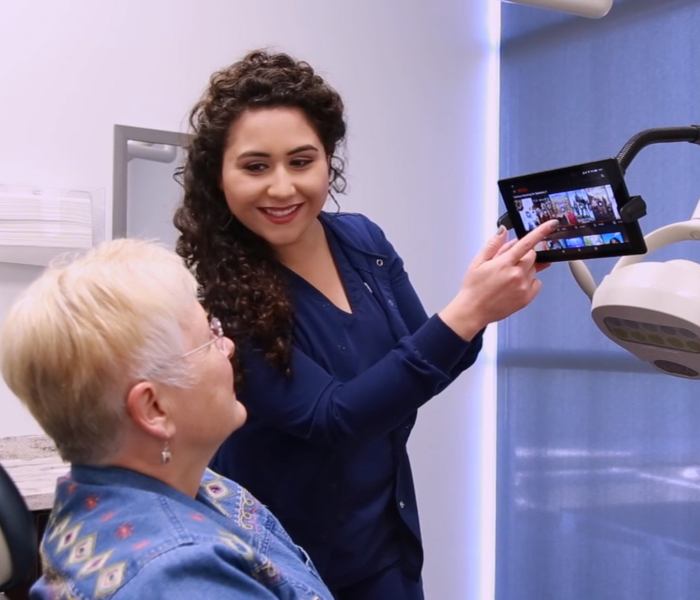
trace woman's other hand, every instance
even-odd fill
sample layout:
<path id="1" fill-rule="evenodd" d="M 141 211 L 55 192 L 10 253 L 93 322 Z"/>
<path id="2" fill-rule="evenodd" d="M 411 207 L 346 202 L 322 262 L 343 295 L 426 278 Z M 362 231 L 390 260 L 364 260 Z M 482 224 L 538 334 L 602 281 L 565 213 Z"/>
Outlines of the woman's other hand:
<path id="1" fill-rule="evenodd" d="M 505 228 L 501 229 L 485 246 L 472 262 L 463 280 L 461 288 L 455 297 L 439 314 L 440 318 L 461 337 L 466 340 L 470 340 L 489 323 L 499 321 L 524 307 L 532 301 L 540 290 L 541 284 L 535 274 L 550 265 L 535 262 L 536 254 L 534 247 L 557 229 L 558 223 L 555 219 L 544 223 L 519 240 L 507 241 L 507 234 Z"/>

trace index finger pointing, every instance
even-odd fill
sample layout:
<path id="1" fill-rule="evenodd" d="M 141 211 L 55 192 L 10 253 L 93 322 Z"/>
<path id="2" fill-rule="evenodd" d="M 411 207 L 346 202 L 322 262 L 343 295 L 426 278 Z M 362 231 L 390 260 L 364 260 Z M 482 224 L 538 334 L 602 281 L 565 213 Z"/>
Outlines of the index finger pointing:
<path id="1" fill-rule="evenodd" d="M 557 230 L 559 223 L 557 219 L 552 219 L 540 225 L 522 238 L 508 250 L 508 253 L 515 262 L 519 261 L 526 253 L 535 248 L 536 245 Z"/>

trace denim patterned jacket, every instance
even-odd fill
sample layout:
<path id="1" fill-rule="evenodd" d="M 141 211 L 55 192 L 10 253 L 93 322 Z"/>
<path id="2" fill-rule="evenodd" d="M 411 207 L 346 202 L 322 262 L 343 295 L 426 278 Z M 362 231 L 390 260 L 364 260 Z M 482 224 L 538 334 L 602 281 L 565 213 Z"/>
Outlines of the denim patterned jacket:
<path id="1" fill-rule="evenodd" d="M 210 471 L 206 471 L 196 497 L 192 498 L 159 481 L 132 471 L 115 467 L 100 468 L 73 465 L 69 476 L 59 479 L 54 507 L 41 546 L 44 573 L 31 590 L 30 598 L 63 600 L 92 598 L 135 599 L 167 598 L 171 599 L 216 598 L 332 600 L 332 596 L 304 551 L 293 543 L 276 518 L 243 487 Z"/>

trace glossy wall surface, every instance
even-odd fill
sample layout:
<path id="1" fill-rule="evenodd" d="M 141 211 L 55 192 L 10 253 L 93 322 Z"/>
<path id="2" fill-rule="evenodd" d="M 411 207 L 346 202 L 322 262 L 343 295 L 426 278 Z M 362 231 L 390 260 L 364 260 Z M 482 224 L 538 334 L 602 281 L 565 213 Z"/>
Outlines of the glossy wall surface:
<path id="1" fill-rule="evenodd" d="M 700 383 L 657 373 L 620 349 L 599 331 L 590 317 L 590 304 L 562 263 L 542 273 L 543 292 L 533 305 L 499 327 L 498 400 L 498 513 L 496 598 L 500 600 L 661 600 L 700 598 Z M 599 22 L 563 16 L 532 8 L 504 4 L 502 12 L 500 174 L 504 177 L 614 156 L 630 136 L 646 128 L 700 123 L 700 3 L 687 0 L 617 0 L 611 13 Z M 645 148 L 629 167 L 626 179 L 631 193 L 643 195 L 650 212 L 641 222 L 644 231 L 689 218 L 700 195 L 700 145 L 666 144 Z M 678 256 L 700 262 L 700 243 L 684 242 L 653 255 L 656 261 Z M 615 259 L 588 261 L 597 281 L 612 268 Z"/>

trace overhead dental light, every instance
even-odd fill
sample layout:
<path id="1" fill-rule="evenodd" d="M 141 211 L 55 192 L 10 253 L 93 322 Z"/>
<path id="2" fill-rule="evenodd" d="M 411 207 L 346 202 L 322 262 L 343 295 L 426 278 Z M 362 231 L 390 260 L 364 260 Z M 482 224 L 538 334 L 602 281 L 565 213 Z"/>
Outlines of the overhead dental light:
<path id="1" fill-rule="evenodd" d="M 613 0 L 504 0 L 510 3 L 537 7 L 569 13 L 580 16 L 590 18 L 602 18 L 609 12 L 613 4 Z"/>
<path id="2" fill-rule="evenodd" d="M 679 259 L 662 262 L 644 261 L 650 253 L 673 243 L 689 240 L 700 240 L 700 201 L 690 219 L 662 227 L 645 236 L 647 251 L 645 255 L 625 256 L 618 260 L 611 272 L 597 286 L 587 266 L 581 261 L 569 262 L 570 269 L 579 286 L 591 299 L 593 320 L 607 337 L 642 360 L 669 374 L 692 379 L 700 379 L 700 264 L 689 260 Z M 680 142 L 700 143 L 700 126 L 650 129 L 635 135 L 621 150 L 617 158 L 623 172 L 641 148 L 653 143 Z"/>

